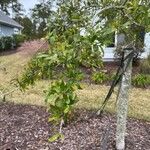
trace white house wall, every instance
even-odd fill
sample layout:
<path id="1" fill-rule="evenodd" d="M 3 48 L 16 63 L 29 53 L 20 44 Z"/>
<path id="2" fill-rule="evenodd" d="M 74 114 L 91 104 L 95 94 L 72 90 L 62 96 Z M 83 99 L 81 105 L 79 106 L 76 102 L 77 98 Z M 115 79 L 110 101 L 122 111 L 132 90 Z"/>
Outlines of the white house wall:
<path id="1" fill-rule="evenodd" d="M 110 47 L 112 48 L 105 48 L 104 51 L 103 61 L 105 62 L 114 61 L 114 57 L 115 59 L 114 55 L 115 47 Z"/>
<path id="2" fill-rule="evenodd" d="M 110 47 L 112 48 L 105 48 L 104 51 L 103 61 L 105 62 L 114 61 L 115 57 L 114 56 L 115 47 Z M 146 33 L 144 42 L 145 48 L 144 46 L 144 51 L 140 57 L 141 58 L 146 58 L 150 53 L 150 33 Z M 115 39 L 115 44 L 117 42 Z"/>
<path id="3" fill-rule="evenodd" d="M 148 33 L 146 33 L 145 38 L 145 42 L 144 40 L 145 45 L 144 49 L 144 53 L 142 53 L 141 58 L 146 58 L 150 53 L 150 32 Z"/>
<path id="4" fill-rule="evenodd" d="M 5 36 L 12 36 L 14 33 L 14 28 L 12 27 L 7 26 L 0 24 L 0 37 Z"/>

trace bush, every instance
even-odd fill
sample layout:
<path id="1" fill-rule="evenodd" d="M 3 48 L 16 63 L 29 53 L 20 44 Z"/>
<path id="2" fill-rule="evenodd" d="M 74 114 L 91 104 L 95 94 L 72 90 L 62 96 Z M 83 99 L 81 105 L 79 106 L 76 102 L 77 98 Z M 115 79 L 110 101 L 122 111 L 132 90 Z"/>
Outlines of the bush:
<path id="1" fill-rule="evenodd" d="M 12 48 L 13 44 L 12 46 L 13 42 L 13 38 L 11 37 L 3 37 L 5 45 L 5 50 L 13 49 Z"/>
<path id="2" fill-rule="evenodd" d="M 13 39 L 13 38 L 8 36 L 6 37 L 1 37 L 0 40 L 0 51 L 8 50 L 12 49 L 14 40 Z"/>
<path id="3" fill-rule="evenodd" d="M 3 44 L 1 40 L 1 37 L 0 40 L 0 51 L 4 50 L 3 49 Z"/>
<path id="4" fill-rule="evenodd" d="M 132 80 L 133 85 L 139 87 L 149 87 L 150 85 L 150 75 L 140 74 L 135 76 L 134 76 Z"/>
<path id="5" fill-rule="evenodd" d="M 24 42 L 27 38 L 26 35 L 22 34 L 17 34 L 19 35 L 16 34 L 14 35 L 13 36 L 14 42 L 16 47 L 20 46 L 20 44 Z"/>
<path id="6" fill-rule="evenodd" d="M 0 51 L 11 50 L 12 48 L 20 46 L 20 44 L 24 42 L 26 40 L 26 36 L 24 35 L 14 35 L 11 37 L 12 36 L 1 37 L 0 40 Z"/>
<path id="7" fill-rule="evenodd" d="M 108 81 L 108 77 L 106 73 L 102 72 L 94 72 L 92 75 L 92 80 L 97 84 L 99 84 L 100 82 L 100 84 L 106 81 L 107 79 Z"/>
<path id="8" fill-rule="evenodd" d="M 147 59 L 143 60 L 140 65 L 140 73 L 145 74 L 150 74 L 150 54 Z"/>

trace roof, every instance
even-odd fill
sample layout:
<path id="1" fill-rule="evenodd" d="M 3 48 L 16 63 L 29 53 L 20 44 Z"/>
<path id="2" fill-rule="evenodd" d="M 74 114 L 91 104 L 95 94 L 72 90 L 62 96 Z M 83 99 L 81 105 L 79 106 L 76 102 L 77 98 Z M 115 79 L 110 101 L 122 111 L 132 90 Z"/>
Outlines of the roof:
<path id="1" fill-rule="evenodd" d="M 0 23 L 8 26 L 19 28 L 23 28 L 21 25 L 11 18 L 3 13 L 4 12 L 0 11 Z"/>

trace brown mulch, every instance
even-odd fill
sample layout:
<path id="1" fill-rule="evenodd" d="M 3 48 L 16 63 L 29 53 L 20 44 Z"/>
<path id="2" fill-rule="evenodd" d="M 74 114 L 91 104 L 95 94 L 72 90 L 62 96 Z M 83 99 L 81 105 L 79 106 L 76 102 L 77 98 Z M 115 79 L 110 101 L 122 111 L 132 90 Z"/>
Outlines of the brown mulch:
<path id="1" fill-rule="evenodd" d="M 104 70 L 108 70 L 106 71 L 110 74 L 111 73 L 115 73 L 117 70 L 119 66 L 118 64 L 121 62 L 104 62 Z M 137 63 L 133 62 L 133 70 L 132 70 L 134 75 L 139 73 L 140 71 L 140 61 Z"/>
<path id="2" fill-rule="evenodd" d="M 76 111 L 76 119 L 70 124 L 63 128 L 63 132 L 65 136 L 64 141 L 60 141 L 52 143 L 48 143 L 48 139 L 52 134 L 52 125 L 47 122 L 48 118 L 48 113 L 46 112 L 46 108 L 42 107 L 25 105 L 17 105 L 5 103 L 1 103 L 0 106 L 0 150 L 60 150 L 101 150 L 104 142 L 107 150 L 114 150 L 115 144 L 115 136 L 116 120 L 115 116 L 109 115 L 111 114 L 106 114 L 101 117 L 96 116 L 95 112 L 91 111 L 81 110 Z M 126 150 L 150 150 L 150 122 L 147 122 L 139 120 L 132 119 L 128 119 L 126 141 Z M 105 132 L 108 137 L 108 142 L 107 137 L 103 137 Z M 109 117 L 110 119 L 110 125 L 109 122 Z M 105 131 L 109 129 L 108 132 Z M 110 127 L 108 128 L 108 124 Z"/>

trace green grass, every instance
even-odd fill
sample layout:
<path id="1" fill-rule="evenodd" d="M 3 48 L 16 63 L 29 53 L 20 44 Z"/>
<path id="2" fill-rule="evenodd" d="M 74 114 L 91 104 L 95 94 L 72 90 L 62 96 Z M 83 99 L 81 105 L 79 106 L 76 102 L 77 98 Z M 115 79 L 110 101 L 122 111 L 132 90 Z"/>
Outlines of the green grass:
<path id="1" fill-rule="evenodd" d="M 30 58 L 20 54 L 21 53 L 15 53 L 17 54 L 13 54 L 5 56 L 0 56 L 0 90 L 10 91 L 14 88 L 11 84 L 10 86 L 10 81 L 15 78 L 20 74 Z M 76 105 L 77 108 L 82 108 L 94 110 L 100 108 L 101 104 L 105 97 L 109 89 L 109 87 L 107 86 L 82 84 L 83 88 L 82 90 L 78 91 L 77 92 L 79 98 L 79 102 Z M 150 89 L 144 89 L 132 88 L 131 93 L 130 91 L 129 110 L 129 116 L 132 117 L 146 120 L 150 121 Z M 45 81 L 41 81 L 37 82 L 36 86 L 32 87 L 31 87 L 24 93 L 21 92 L 17 90 L 17 91 L 6 97 L 6 100 L 12 102 L 25 104 L 40 105 L 45 105 L 44 101 L 44 97 L 43 90 L 47 89 L 48 85 L 49 85 L 49 81 L 43 80 Z M 106 108 L 107 111 L 111 112 L 115 112 L 115 104 L 117 91 L 116 87 L 115 91 Z"/>
<path id="2" fill-rule="evenodd" d="M 130 117 L 138 118 L 141 119 L 148 120 L 150 121 L 150 100 L 150 90 L 148 89 L 144 89 L 132 88 L 130 92 L 129 106 L 129 110 L 128 113 Z M 78 92 L 79 97 L 80 99 L 77 105 L 80 108 L 92 109 L 96 109 L 100 108 L 101 104 L 103 101 L 109 89 L 109 87 L 100 85 L 86 85 L 84 89 Z M 117 87 L 107 105 L 106 110 L 110 112 L 115 112 L 117 89 Z"/>

